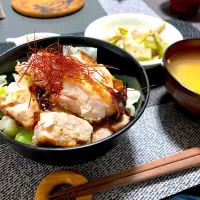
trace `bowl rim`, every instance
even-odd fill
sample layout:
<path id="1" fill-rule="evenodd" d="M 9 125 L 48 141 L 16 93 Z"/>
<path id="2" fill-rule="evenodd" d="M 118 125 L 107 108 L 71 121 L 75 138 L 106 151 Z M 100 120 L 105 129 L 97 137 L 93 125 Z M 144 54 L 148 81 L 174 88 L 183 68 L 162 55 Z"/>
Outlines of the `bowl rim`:
<path id="1" fill-rule="evenodd" d="M 101 17 L 95 20 L 88 25 L 85 30 L 84 35 L 84 36 L 89 37 L 86 34 L 91 26 L 92 26 L 96 23 L 105 19 L 113 18 L 119 16 L 134 16 L 138 16 L 146 18 L 151 18 L 153 20 L 157 20 L 161 22 L 165 22 L 167 25 L 167 26 L 171 27 L 176 30 L 179 35 L 180 38 L 178 39 L 181 39 L 177 41 L 179 41 L 183 40 L 183 36 L 179 30 L 174 26 L 161 18 L 148 15 L 137 13 L 116 13 L 114 14 L 113 14 Z M 159 59 L 147 61 L 137 61 L 144 67 L 146 67 L 146 70 L 153 68 L 158 65 L 161 64 L 162 64 L 162 58 L 159 58 Z M 104 39 L 103 41 L 105 41 Z"/>
<path id="2" fill-rule="evenodd" d="M 33 146 L 19 142 L 11 138 L 10 138 L 1 132 L 0 133 L 0 138 L 1 138 L 7 142 L 19 147 L 24 147 L 30 149 L 34 151 L 77 151 L 81 149 L 89 148 L 95 145 L 99 145 L 100 144 L 105 143 L 109 140 L 115 138 L 120 135 L 124 132 L 128 130 L 141 116 L 145 109 L 148 103 L 149 97 L 150 95 L 149 80 L 145 70 L 138 61 L 127 52 L 126 52 L 120 48 L 105 41 L 99 40 L 99 39 L 81 36 L 55 36 L 53 37 L 45 38 L 37 40 L 37 42 L 64 38 L 73 39 L 77 38 L 81 40 L 82 41 L 88 41 L 87 43 L 91 42 L 95 42 L 102 43 L 102 46 L 108 45 L 106 46 L 110 47 L 106 49 L 114 49 L 119 52 L 125 53 L 128 58 L 138 64 L 138 69 L 141 70 L 147 83 L 147 88 L 145 88 L 147 91 L 145 100 L 141 109 L 138 113 L 136 117 L 131 120 L 127 125 L 115 133 L 101 140 L 91 143 L 79 146 L 73 147 L 66 147 L 68 148 L 60 147 L 43 147 Z M 28 45 L 27 42 L 23 44 L 19 45 L 12 48 L 0 55 L 0 57 L 13 51 L 24 47 Z M 35 44 L 34 43 L 34 41 L 33 41 L 28 44 Z"/>
<path id="3" fill-rule="evenodd" d="M 184 88 L 190 92 L 200 97 L 200 94 L 194 91 L 187 87 L 176 78 L 175 77 L 170 71 L 168 68 L 168 66 L 166 58 L 165 58 L 167 53 L 170 48 L 175 48 L 173 47 L 180 43 L 184 43 L 184 42 L 196 40 L 200 41 L 200 37 L 198 38 L 184 39 L 180 41 L 178 41 L 170 45 L 165 51 L 162 59 L 163 63 L 162 67 L 165 68 L 170 75 L 173 79 L 176 82 Z M 180 53 L 182 52 L 178 52 L 176 53 Z"/>

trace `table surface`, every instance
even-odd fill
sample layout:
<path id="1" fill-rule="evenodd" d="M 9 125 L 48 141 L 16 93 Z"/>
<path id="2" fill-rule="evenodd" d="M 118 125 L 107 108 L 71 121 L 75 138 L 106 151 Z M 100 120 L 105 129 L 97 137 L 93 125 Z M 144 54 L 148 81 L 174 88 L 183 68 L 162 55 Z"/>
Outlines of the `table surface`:
<path id="1" fill-rule="evenodd" d="M 1 185 L 0 190 L 0 199 L 19 200 L 33 199 L 34 192 L 41 179 L 49 173 L 56 170 L 66 168 L 71 168 L 79 171 L 85 175 L 89 180 L 114 173 L 124 169 L 139 165 L 174 153 L 180 151 L 200 145 L 200 135 L 199 122 L 194 121 L 186 116 L 178 109 L 170 96 L 162 85 L 163 79 L 161 67 L 156 69 L 148 71 L 149 80 L 156 81 L 157 86 L 151 89 L 151 93 L 149 103 L 142 116 L 132 128 L 127 133 L 125 139 L 119 143 L 116 147 L 104 156 L 88 163 L 83 164 L 70 167 L 65 166 L 60 167 L 44 165 L 37 163 L 25 158 L 14 151 L 4 142 L 0 140 L 0 172 L 1 170 L 0 181 Z M 5 38 L 22 35 L 27 33 L 32 32 L 32 23 L 37 24 L 39 28 L 36 30 L 55 32 L 53 27 L 57 27 L 60 33 L 78 32 L 83 31 L 89 23 L 99 17 L 109 14 L 124 12 L 129 12 L 140 13 L 163 18 L 178 28 L 185 37 L 200 37 L 200 32 L 193 26 L 199 27 L 195 22 L 188 23 L 180 17 L 179 20 L 169 20 L 177 17 L 170 16 L 162 12 L 161 5 L 164 0 L 154 2 L 154 0 L 99 0 L 100 4 L 95 0 L 86 0 L 86 4 L 83 10 L 78 13 L 62 18 L 46 20 L 27 18 L 17 14 L 9 6 L 7 0 L 3 0 L 3 5 L 5 8 L 6 19 L 0 21 L 0 41 L 5 42 Z M 188 170 L 136 184 L 96 194 L 93 199 L 98 200 L 104 199 L 109 200 L 119 199 L 121 200 L 144 199 L 153 200 L 160 199 L 173 194 L 189 187 L 200 184 L 200 167 Z M 8 47 L 4 48 L 0 43 L 0 53 Z M 155 80 L 155 75 L 160 78 Z M 96 12 L 91 12 L 92 8 Z M 198 19 L 198 15 L 193 17 Z"/>
<path id="2" fill-rule="evenodd" d="M 2 0 L 2 4 L 4 11 L 6 15 L 6 19 L 0 20 L 0 42 L 4 42 L 8 37 L 18 37 L 26 34 L 33 33 L 35 29 L 37 33 L 38 32 L 46 32 L 62 34 L 65 33 L 69 33 L 80 32 L 86 29 L 87 26 L 93 21 L 102 16 L 106 15 L 106 12 L 102 9 L 100 4 L 95 0 L 86 0 L 85 6 L 78 12 L 71 15 L 59 18 L 49 19 L 40 19 L 32 18 L 20 15 L 13 10 L 10 4 L 10 0 Z M 92 7 L 98 8 L 93 12 L 89 12 Z"/>
<path id="3" fill-rule="evenodd" d="M 200 30 L 200 12 L 194 15 L 188 14 L 181 14 L 174 11 L 170 9 L 170 1 L 168 0 L 144 0 L 145 3 L 154 11 L 163 19 L 169 19 L 173 18 L 182 19 L 190 23 L 194 26 L 199 30 Z"/>

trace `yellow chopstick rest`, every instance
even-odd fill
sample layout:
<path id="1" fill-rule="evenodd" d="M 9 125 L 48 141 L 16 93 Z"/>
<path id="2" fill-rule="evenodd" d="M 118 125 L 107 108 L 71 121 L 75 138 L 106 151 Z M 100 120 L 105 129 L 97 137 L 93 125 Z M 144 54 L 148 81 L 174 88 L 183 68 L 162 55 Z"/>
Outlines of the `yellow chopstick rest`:
<path id="1" fill-rule="evenodd" d="M 67 184 L 71 185 L 74 187 L 85 183 L 89 181 L 84 177 L 84 176 L 77 172 L 72 170 L 59 170 L 49 174 L 44 178 L 42 180 L 38 186 L 35 195 L 35 199 L 33 200 L 47 200 L 48 198 L 48 197 L 53 190 L 55 188 L 60 185 Z M 89 195 L 85 196 L 76 198 L 76 200 L 92 200 L 92 195 Z"/>

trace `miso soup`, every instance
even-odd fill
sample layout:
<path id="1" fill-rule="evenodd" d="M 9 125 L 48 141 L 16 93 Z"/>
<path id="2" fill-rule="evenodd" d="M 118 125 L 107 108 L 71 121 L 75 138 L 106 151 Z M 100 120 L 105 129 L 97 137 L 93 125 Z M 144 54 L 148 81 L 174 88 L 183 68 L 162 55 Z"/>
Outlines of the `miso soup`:
<path id="1" fill-rule="evenodd" d="M 167 60 L 167 65 L 169 70 L 174 77 L 181 83 L 186 87 L 191 90 L 195 92 L 200 94 L 200 50 L 198 51 L 194 50 L 196 51 L 190 51 L 178 53 L 174 55 Z"/>

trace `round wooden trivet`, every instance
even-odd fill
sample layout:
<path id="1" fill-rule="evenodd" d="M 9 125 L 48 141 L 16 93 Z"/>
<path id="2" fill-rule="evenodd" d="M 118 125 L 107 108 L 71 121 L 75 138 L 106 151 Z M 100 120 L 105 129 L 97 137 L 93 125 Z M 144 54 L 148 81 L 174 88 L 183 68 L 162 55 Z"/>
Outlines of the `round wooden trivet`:
<path id="1" fill-rule="evenodd" d="M 73 13 L 76 12 L 81 9 L 84 5 L 85 0 L 12 0 L 12 6 L 14 10 L 23 15 L 36 18 L 52 18 L 65 16 Z"/>

